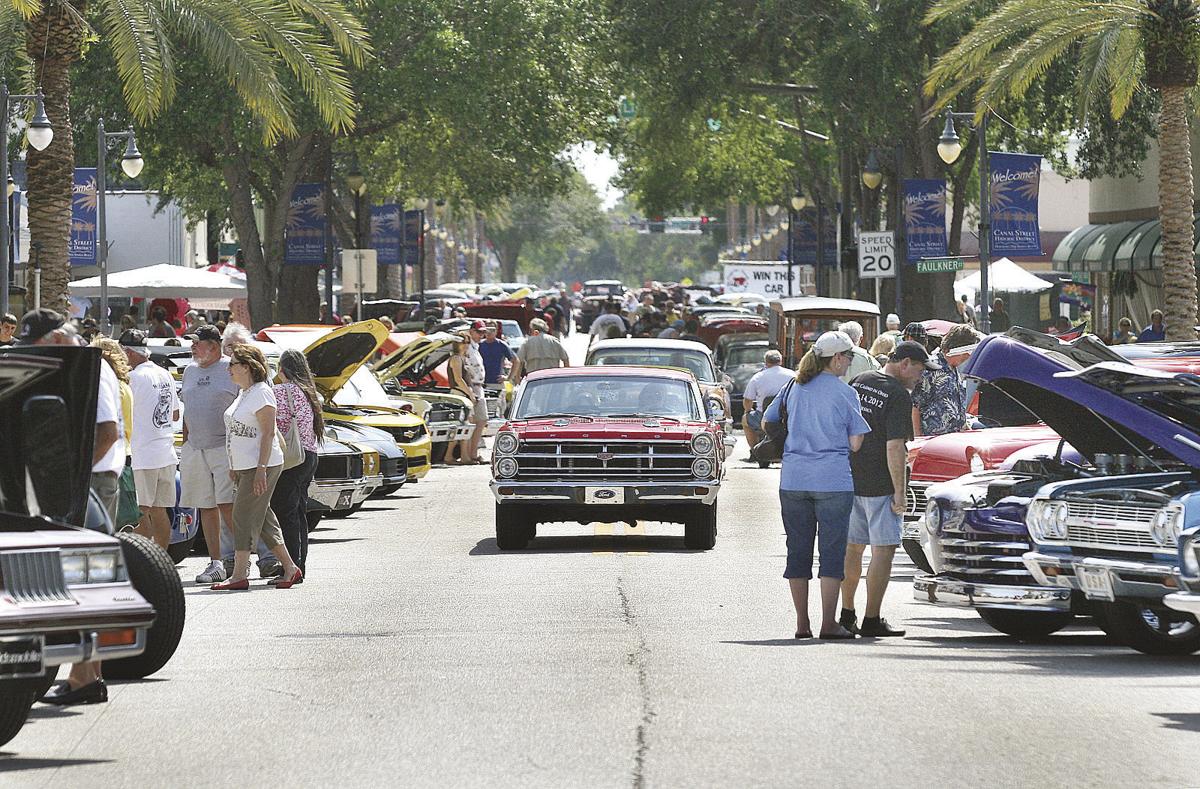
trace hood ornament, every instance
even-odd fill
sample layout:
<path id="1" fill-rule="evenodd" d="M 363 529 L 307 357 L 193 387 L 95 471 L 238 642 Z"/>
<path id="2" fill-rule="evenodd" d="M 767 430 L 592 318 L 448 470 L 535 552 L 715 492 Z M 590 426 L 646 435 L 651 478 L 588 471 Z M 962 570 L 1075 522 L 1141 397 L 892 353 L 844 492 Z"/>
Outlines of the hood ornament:
<path id="1" fill-rule="evenodd" d="M 563 427 L 569 425 L 569 420 L 562 418 L 558 418 L 553 424 L 557 427 Z"/>

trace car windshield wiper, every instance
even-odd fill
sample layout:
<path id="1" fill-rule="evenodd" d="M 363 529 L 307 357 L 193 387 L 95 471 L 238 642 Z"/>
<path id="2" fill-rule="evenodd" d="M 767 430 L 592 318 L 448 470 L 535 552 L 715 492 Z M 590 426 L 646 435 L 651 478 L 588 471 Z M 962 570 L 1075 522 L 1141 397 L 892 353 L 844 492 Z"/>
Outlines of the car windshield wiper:
<path id="1" fill-rule="evenodd" d="M 585 419 L 589 421 L 595 421 L 595 417 L 590 415 L 559 413 L 547 413 L 543 414 L 538 414 L 520 417 L 517 421 L 527 421 L 537 419 L 556 418 L 579 419 Z"/>
<path id="2" fill-rule="evenodd" d="M 606 414 L 605 418 L 638 418 L 646 420 L 668 420 L 682 424 L 684 420 L 680 418 L 672 416 L 652 414 L 624 413 L 618 413 L 614 414 Z"/>

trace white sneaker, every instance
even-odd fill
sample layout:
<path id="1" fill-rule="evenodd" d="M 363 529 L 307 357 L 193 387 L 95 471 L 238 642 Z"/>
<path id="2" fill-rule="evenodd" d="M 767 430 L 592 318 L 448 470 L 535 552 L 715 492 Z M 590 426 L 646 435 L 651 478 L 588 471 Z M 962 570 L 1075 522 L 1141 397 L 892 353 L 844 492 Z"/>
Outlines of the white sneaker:
<path id="1" fill-rule="evenodd" d="M 227 575 L 222 562 L 218 561 L 211 561 L 208 567 L 200 574 L 195 579 L 196 583 L 201 584 L 207 584 L 220 582 L 227 579 Z"/>

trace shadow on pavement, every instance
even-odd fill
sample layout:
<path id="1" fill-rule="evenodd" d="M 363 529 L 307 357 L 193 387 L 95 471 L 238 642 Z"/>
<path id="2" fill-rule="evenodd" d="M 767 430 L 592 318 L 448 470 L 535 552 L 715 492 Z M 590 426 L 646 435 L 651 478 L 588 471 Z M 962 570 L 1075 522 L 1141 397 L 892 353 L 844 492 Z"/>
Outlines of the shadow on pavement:
<path id="1" fill-rule="evenodd" d="M 51 719 L 59 719 L 79 716 L 83 712 L 67 707 L 63 707 L 44 704 L 35 704 L 31 709 L 28 716 L 28 720 Z M 0 765 L 4 764 L 3 760 L 0 760 Z"/>
<path id="2" fill-rule="evenodd" d="M 355 537 L 351 538 L 314 538 L 310 537 L 309 544 L 330 544 L 347 543 L 361 541 L 366 538 Z"/>
<path id="3" fill-rule="evenodd" d="M 1158 718 L 1163 719 L 1163 727 L 1169 729 L 1184 731 L 1200 732 L 1200 713 L 1153 713 L 1153 716 Z"/>
<path id="4" fill-rule="evenodd" d="M 22 770 L 30 770 L 111 763 L 115 760 L 105 759 L 93 759 L 29 758 L 11 757 L 4 752 L 0 752 L 0 773 Z"/>
<path id="5" fill-rule="evenodd" d="M 505 554 L 572 553 L 616 552 L 679 553 L 705 553 L 702 551 L 684 548 L 682 536 L 646 536 L 624 535 L 602 536 L 579 535 L 535 537 L 524 550 L 500 551 L 494 538 L 481 539 L 468 553 L 472 556 L 491 556 Z"/>
<path id="6" fill-rule="evenodd" d="M 802 639 L 790 638 L 751 640 L 726 640 L 718 642 L 724 644 L 750 646 L 788 647 L 811 646 L 820 643 L 819 639 L 815 638 Z"/>
<path id="7" fill-rule="evenodd" d="M 1200 665 L 1200 659 L 1195 656 L 1159 657 L 1144 655 L 1109 641 L 1102 634 L 1053 635 L 1036 642 L 1023 642 L 1011 637 L 998 634 L 989 636 L 908 637 L 895 643 L 915 646 L 992 648 L 973 654 L 966 654 L 960 649 L 952 651 L 942 650 L 921 651 L 903 650 L 881 654 L 880 658 L 915 661 L 937 661 L 955 663 L 954 671 L 994 673 L 998 660 L 1007 660 L 1010 665 L 1005 671 L 1012 673 L 1056 674 L 1080 677 L 1134 677 L 1141 679 L 1156 677 L 1174 677 L 1192 679 Z"/>

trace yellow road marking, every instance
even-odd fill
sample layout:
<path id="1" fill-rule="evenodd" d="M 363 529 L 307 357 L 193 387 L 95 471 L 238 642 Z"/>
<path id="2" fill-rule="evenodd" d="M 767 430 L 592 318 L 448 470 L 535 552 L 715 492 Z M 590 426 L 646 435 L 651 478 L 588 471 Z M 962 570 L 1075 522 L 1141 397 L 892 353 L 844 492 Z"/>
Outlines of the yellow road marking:
<path id="1" fill-rule="evenodd" d="M 594 534 L 598 537 L 608 537 L 614 534 L 614 524 L 610 523 L 596 523 L 594 529 Z M 598 550 L 593 552 L 594 555 L 611 555 L 615 552 L 611 550 Z"/>

